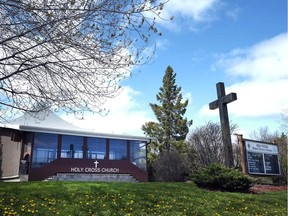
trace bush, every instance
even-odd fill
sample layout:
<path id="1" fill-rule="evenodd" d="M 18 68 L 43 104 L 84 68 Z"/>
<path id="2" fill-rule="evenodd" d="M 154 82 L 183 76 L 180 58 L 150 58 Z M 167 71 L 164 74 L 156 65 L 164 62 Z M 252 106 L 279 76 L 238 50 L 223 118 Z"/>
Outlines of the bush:
<path id="1" fill-rule="evenodd" d="M 154 162 L 153 164 L 154 176 L 156 181 L 165 182 L 182 182 L 186 180 L 185 178 L 187 171 L 185 170 L 187 170 L 181 158 L 181 154 L 176 150 L 172 150 L 174 151 L 166 151 L 162 152 Z"/>
<path id="2" fill-rule="evenodd" d="M 239 191 L 244 192 L 248 191 L 250 187 L 255 183 L 254 179 L 245 175 L 237 170 L 231 168 L 227 168 L 222 165 L 214 163 L 206 168 L 201 169 L 195 172 L 195 173 L 192 177 L 193 182 L 200 187 L 204 187 L 205 188 L 222 190 L 227 191 Z"/>

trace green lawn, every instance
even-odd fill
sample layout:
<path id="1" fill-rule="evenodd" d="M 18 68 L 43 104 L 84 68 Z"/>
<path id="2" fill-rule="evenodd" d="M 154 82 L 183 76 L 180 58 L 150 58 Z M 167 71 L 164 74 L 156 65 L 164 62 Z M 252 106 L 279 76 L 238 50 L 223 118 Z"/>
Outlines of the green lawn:
<path id="1" fill-rule="evenodd" d="M 0 215 L 84 215 L 152 215 L 238 215 L 287 215 L 287 191 L 281 191 L 257 194 L 210 191 L 198 188 L 193 183 L 109 183 L 65 182 L 26 182 L 24 183 L 0 183 Z"/>

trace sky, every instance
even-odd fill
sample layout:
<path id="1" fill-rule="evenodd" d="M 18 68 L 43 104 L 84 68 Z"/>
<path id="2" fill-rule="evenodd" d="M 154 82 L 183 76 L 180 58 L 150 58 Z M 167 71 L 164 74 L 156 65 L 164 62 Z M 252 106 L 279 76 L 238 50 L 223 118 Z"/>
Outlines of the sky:
<path id="1" fill-rule="evenodd" d="M 189 120 L 193 119 L 193 124 L 190 128 L 190 132 L 210 121 L 219 122 L 219 110 L 209 110 L 209 103 L 217 99 L 216 83 L 224 81 L 226 94 L 233 92 L 237 93 L 237 100 L 228 104 L 229 120 L 233 123 L 238 125 L 237 133 L 243 134 L 245 138 L 251 138 L 252 132 L 267 126 L 271 132 L 280 131 L 281 113 L 288 109 L 288 58 L 287 21 L 287 0 L 170 0 L 163 9 L 162 16 L 168 19 L 173 15 L 174 19 L 170 21 L 159 20 L 158 27 L 162 33 L 161 37 L 152 38 L 156 43 L 156 51 L 151 61 L 140 68 L 134 68 L 132 77 L 121 82 L 123 88 L 117 97 L 107 101 L 104 107 L 110 110 L 106 116 L 87 114 L 83 120 L 76 119 L 71 115 L 64 114 L 60 117 L 73 124 L 97 132 L 144 136 L 141 126 L 147 121 L 157 121 L 148 103 L 157 103 L 156 96 L 159 91 L 166 68 L 170 65 L 176 74 L 176 84 L 182 89 L 181 93 L 189 102 L 185 116 Z"/>

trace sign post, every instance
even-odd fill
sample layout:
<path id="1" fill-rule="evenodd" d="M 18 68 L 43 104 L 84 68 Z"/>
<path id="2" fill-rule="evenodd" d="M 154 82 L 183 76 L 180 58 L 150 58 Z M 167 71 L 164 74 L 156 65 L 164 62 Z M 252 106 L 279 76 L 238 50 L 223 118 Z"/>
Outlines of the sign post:
<path id="1" fill-rule="evenodd" d="M 240 159 L 242 170 L 243 173 L 246 174 L 247 174 L 246 164 L 245 151 L 243 143 L 243 135 L 241 134 L 234 134 L 237 136 L 239 147 L 240 145 Z"/>

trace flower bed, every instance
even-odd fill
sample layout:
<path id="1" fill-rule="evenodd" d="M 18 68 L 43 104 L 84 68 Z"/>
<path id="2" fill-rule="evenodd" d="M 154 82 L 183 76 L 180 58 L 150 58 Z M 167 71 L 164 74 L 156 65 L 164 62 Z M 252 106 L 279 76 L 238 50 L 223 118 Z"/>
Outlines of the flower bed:
<path id="1" fill-rule="evenodd" d="M 287 185 L 280 186 L 270 185 L 261 185 L 258 184 L 254 185 L 254 186 L 250 188 L 250 191 L 258 193 L 259 192 L 267 192 L 272 191 L 287 190 Z"/>

